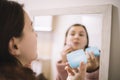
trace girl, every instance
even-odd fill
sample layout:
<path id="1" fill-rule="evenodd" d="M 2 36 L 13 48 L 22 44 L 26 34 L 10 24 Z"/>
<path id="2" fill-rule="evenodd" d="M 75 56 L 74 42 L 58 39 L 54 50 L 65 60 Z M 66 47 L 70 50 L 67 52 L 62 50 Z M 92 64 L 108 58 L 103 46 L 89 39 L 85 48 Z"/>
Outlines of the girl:
<path id="1" fill-rule="evenodd" d="M 65 35 L 65 40 L 64 47 L 61 53 L 62 55 L 62 60 L 58 61 L 57 66 L 58 75 L 57 76 L 57 80 L 66 80 L 66 79 L 68 75 L 66 71 L 64 69 L 67 61 L 66 56 L 69 52 L 74 51 L 79 49 L 83 49 L 84 50 L 88 47 L 89 41 L 89 39 L 87 31 L 84 25 L 80 24 L 75 24 L 71 26 L 67 31 Z M 92 52 L 90 53 L 86 53 L 86 54 L 88 58 L 87 67 L 85 76 L 84 80 L 98 80 L 99 70 L 98 71 L 99 65 L 99 58 L 94 56 Z"/>
<path id="2" fill-rule="evenodd" d="M 34 73 L 28 68 L 27 68 L 30 63 L 35 59 L 36 59 L 37 55 L 37 35 L 34 31 L 32 25 L 32 23 L 28 15 L 23 9 L 21 5 L 15 2 L 11 1 L 4 0 L 0 0 L 0 72 L 2 79 L 9 78 L 16 79 L 17 76 L 20 77 L 22 73 L 25 73 L 26 77 L 28 74 L 28 72 L 30 72 L 29 76 L 33 78 L 28 78 L 24 77 L 24 78 L 21 77 L 21 80 L 34 80 L 35 78 Z M 18 71 L 18 73 L 15 73 L 12 75 L 11 75 L 13 72 L 10 71 Z M 19 71 L 23 71 L 20 73 L 19 72 Z M 5 74 L 2 74 L 3 72 Z M 13 77 L 15 78 L 12 78 Z"/>

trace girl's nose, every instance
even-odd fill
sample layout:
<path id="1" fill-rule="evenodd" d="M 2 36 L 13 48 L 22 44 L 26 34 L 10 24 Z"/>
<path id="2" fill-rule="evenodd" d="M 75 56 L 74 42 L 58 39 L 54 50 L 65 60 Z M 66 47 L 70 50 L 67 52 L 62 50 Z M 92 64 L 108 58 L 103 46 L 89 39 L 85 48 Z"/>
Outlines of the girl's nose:
<path id="1" fill-rule="evenodd" d="M 78 38 L 79 38 L 79 35 L 77 34 L 73 37 Z"/>

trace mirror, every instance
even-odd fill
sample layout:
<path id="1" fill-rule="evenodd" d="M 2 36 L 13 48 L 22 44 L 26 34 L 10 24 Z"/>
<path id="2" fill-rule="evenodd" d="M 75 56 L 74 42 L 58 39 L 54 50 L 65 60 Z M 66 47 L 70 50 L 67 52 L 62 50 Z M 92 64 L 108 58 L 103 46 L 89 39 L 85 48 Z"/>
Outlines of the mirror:
<path id="1" fill-rule="evenodd" d="M 71 15 L 75 17 L 76 16 L 85 17 L 86 15 L 89 19 L 91 16 L 95 16 L 90 19 L 95 19 L 95 18 L 99 20 L 95 22 L 92 23 L 100 23 L 100 25 L 98 25 L 99 30 L 98 28 L 99 34 L 94 36 L 96 37 L 94 38 L 89 38 L 94 40 L 93 41 L 93 42 L 95 41 L 94 39 L 99 36 L 100 36 L 96 44 L 91 43 L 91 45 L 96 45 L 100 48 L 101 52 L 100 57 L 100 65 L 99 80 L 108 80 L 109 61 L 110 50 L 110 46 L 111 30 L 111 23 L 112 9 L 112 5 L 108 4 L 109 5 L 105 5 L 83 6 L 71 8 L 54 9 L 44 10 L 34 11 L 30 11 L 30 12 L 33 17 L 36 16 L 46 16 L 51 15 L 56 19 L 62 19 L 66 17 L 70 17 Z M 55 65 L 56 63 L 56 58 L 58 58 L 60 51 L 62 49 L 64 42 L 64 33 L 62 33 L 58 31 L 62 29 L 58 29 L 61 28 L 65 28 L 62 30 L 64 30 L 63 32 L 69 27 L 72 23 L 68 25 L 68 24 L 65 25 L 64 23 L 62 26 L 64 27 L 58 27 L 58 25 L 59 24 L 57 24 L 53 25 L 53 31 L 51 32 L 42 33 L 44 32 L 37 32 L 41 34 L 38 34 L 39 38 L 45 37 L 45 35 L 49 36 L 49 38 L 47 37 L 45 41 L 40 43 L 40 42 L 38 44 L 38 49 L 41 50 L 45 50 L 45 51 L 41 52 L 39 50 L 40 55 L 43 54 L 45 55 L 47 53 L 46 51 L 48 51 L 49 53 L 50 58 L 49 59 L 51 64 L 51 68 L 48 68 L 51 70 L 49 75 L 51 75 L 51 80 L 55 80 L 56 70 L 55 71 L 56 67 Z M 84 24 L 86 26 L 91 26 L 90 24 L 89 21 L 86 24 L 87 20 L 83 20 L 82 24 Z M 45 42 L 47 39 L 51 41 L 50 44 L 45 43 Z M 41 43 L 43 43 L 45 44 L 41 46 L 43 47 L 40 47 Z M 61 39 L 61 34 L 63 39 L 62 41 Z M 58 43 L 62 45 L 58 46 Z M 48 50 L 46 50 L 48 47 L 50 49 Z M 60 23 L 59 26 L 61 26 L 62 25 Z M 57 37 L 59 39 L 56 39 L 56 35 Z M 44 47 L 45 49 L 40 49 Z M 86 19 L 88 18 L 84 18 L 82 19 Z M 96 26 L 92 26 L 93 28 L 94 27 Z M 90 33 L 91 35 L 93 34 L 91 33 Z M 39 41 L 40 41 L 40 39 L 38 39 Z M 93 40 L 89 41 L 91 42 Z M 94 25 L 96 24 L 91 24 Z M 58 41 L 61 40 L 60 42 Z M 53 23 L 54 24 L 54 20 Z M 94 31 L 96 31 L 95 29 Z M 60 34 L 57 34 L 58 33 Z"/>

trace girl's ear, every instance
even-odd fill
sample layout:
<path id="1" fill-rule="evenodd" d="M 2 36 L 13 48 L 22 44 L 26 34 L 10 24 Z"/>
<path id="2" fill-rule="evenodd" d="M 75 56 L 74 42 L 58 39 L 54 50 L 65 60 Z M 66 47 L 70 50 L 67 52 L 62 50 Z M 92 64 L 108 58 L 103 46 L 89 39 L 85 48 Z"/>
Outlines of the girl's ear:
<path id="1" fill-rule="evenodd" d="M 9 51 L 12 55 L 16 56 L 19 55 L 19 50 L 17 45 L 18 43 L 17 42 L 17 38 L 11 38 L 9 42 L 8 48 L 9 46 Z"/>

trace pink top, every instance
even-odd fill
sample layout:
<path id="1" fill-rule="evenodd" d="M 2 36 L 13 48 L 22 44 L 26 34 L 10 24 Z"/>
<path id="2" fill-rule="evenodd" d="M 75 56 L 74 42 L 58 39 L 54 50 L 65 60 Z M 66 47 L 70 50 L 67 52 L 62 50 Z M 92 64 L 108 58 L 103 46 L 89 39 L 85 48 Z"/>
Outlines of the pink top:
<path id="1" fill-rule="evenodd" d="M 65 65 L 66 64 L 62 63 L 62 61 L 58 61 L 56 65 L 57 67 L 58 74 L 56 78 L 56 80 L 66 80 L 67 78 L 67 73 L 65 69 L 64 70 L 65 67 Z M 86 72 L 86 75 L 85 80 L 98 80 L 99 78 L 99 69 L 95 71 L 90 73 Z"/>

